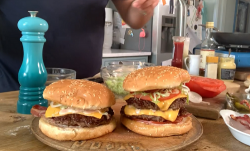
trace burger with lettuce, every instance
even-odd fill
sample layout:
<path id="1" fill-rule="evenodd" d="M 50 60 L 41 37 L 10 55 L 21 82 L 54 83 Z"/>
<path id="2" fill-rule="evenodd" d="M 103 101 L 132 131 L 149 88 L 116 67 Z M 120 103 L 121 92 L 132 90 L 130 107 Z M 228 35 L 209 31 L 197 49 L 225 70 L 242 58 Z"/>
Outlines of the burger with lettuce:
<path id="1" fill-rule="evenodd" d="M 158 66 L 154 67 L 150 67 L 137 70 L 129 74 L 125 79 L 123 85 L 123 89 L 131 93 L 124 98 L 128 105 L 123 106 L 120 111 L 121 115 L 121 123 L 126 127 L 132 131 L 139 134 L 148 136 L 157 137 L 162 137 L 176 135 L 180 135 L 188 132 L 192 127 L 192 119 L 189 114 L 185 108 L 185 103 L 188 103 L 188 94 L 189 90 L 184 84 L 190 80 L 190 76 L 187 71 L 182 69 L 169 66 Z"/>
<path id="2" fill-rule="evenodd" d="M 65 79 L 53 83 L 46 87 L 42 96 L 49 101 L 51 102 L 48 108 L 36 105 L 31 109 L 31 113 L 35 116 L 40 117 L 39 123 L 39 127 L 42 133 L 47 136 L 53 139 L 61 141 L 72 140 L 72 141 L 81 140 L 86 140 L 96 138 L 107 134 L 112 132 L 116 127 L 116 122 L 114 117 L 114 113 L 111 106 L 115 104 L 115 97 L 113 93 L 105 86 L 101 84 L 85 80 Z"/>

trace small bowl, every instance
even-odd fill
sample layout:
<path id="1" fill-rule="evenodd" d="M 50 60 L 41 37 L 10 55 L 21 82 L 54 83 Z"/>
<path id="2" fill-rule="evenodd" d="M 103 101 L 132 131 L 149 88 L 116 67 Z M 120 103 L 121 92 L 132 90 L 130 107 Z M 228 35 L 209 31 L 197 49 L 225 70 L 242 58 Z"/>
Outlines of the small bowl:
<path id="1" fill-rule="evenodd" d="M 59 68 L 46 68 L 47 72 L 47 80 L 45 84 L 47 87 L 50 84 L 59 80 L 66 79 L 76 79 L 76 71 L 71 69 Z"/>
<path id="2" fill-rule="evenodd" d="M 241 114 L 231 110 L 222 110 L 221 109 L 220 114 L 222 117 L 225 123 L 228 127 L 232 135 L 239 141 L 249 146 L 250 146 L 250 129 L 248 129 L 248 128 L 244 126 L 240 123 L 232 119 L 231 118 L 230 116 L 231 114 L 235 116 L 244 116 L 244 114 Z M 247 115 L 250 116 L 250 114 Z"/>
<path id="3" fill-rule="evenodd" d="M 247 106 L 243 105 L 240 102 L 243 100 L 247 100 L 250 104 L 250 94 L 242 93 L 227 93 L 226 96 L 227 105 L 227 109 L 228 109 L 241 113 L 250 113 L 250 111 Z"/>
<path id="4" fill-rule="evenodd" d="M 138 69 L 154 66 L 154 64 L 150 63 L 143 62 L 137 61 L 121 61 L 119 62 L 110 62 L 108 66 L 104 67 L 101 68 L 101 76 L 103 79 L 106 86 L 115 94 L 116 98 L 122 98 L 128 94 L 128 92 L 123 89 L 123 82 L 126 76 L 130 73 Z"/>

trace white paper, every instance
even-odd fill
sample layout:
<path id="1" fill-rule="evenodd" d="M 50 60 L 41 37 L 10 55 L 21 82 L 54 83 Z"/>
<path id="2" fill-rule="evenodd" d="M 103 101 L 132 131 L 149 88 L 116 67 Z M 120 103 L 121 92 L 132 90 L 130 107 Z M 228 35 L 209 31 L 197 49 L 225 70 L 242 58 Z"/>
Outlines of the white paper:
<path id="1" fill-rule="evenodd" d="M 114 20 L 113 24 L 114 22 L 114 27 L 118 27 L 120 29 L 122 26 L 122 21 L 120 16 L 118 12 L 114 12 Z"/>
<path id="2" fill-rule="evenodd" d="M 120 28 L 119 31 L 120 29 L 121 38 L 124 39 L 125 37 L 126 32 L 126 28 Z M 123 44 L 124 44 L 124 43 L 123 42 Z"/>
<path id="3" fill-rule="evenodd" d="M 202 43 L 201 41 L 193 31 L 188 27 L 186 29 L 187 35 L 186 33 L 187 37 L 188 37 L 190 38 L 190 42 L 189 49 L 192 54 L 193 52 L 193 48 L 194 48 L 198 45 Z"/>
<path id="4" fill-rule="evenodd" d="M 126 28 L 131 28 L 129 27 L 130 26 L 122 25 L 122 19 L 119 13 L 118 12 L 114 12 L 114 27 L 118 27 L 118 28 L 120 32 L 120 37 L 119 42 L 122 44 L 126 43 L 125 42 L 125 38 L 124 40 L 126 32 Z"/>
<path id="5" fill-rule="evenodd" d="M 125 43 L 125 39 L 124 38 L 120 38 L 120 43 L 123 44 Z"/>
<path id="6" fill-rule="evenodd" d="M 172 64 L 172 59 L 168 59 L 170 60 L 162 61 L 162 66 L 171 66 Z"/>

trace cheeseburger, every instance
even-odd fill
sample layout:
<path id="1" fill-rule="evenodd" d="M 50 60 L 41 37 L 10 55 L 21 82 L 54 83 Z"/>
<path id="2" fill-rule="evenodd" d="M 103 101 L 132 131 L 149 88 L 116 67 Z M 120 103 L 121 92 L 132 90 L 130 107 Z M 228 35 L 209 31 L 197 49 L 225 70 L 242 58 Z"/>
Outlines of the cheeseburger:
<path id="1" fill-rule="evenodd" d="M 169 66 L 159 66 L 155 67 L 150 67 L 137 70 L 129 74 L 125 79 L 123 85 L 123 89 L 131 93 L 124 98 L 128 105 L 122 107 L 121 112 L 121 123 L 126 127 L 132 131 L 142 135 L 150 136 L 155 137 L 161 137 L 175 135 L 180 135 L 188 132 L 192 127 L 192 119 L 189 113 L 185 110 L 184 105 L 188 101 L 188 96 L 187 96 L 189 89 L 183 84 L 190 81 L 190 76 L 186 70 L 181 69 Z"/>
<path id="2" fill-rule="evenodd" d="M 116 128 L 116 122 L 113 116 L 113 111 L 110 107 L 115 104 L 115 99 L 114 95 L 108 88 L 101 84 L 85 80 L 78 80 L 68 79 L 55 82 L 48 86 L 44 89 L 43 97 L 49 101 L 51 101 L 50 106 L 46 110 L 44 115 L 42 115 L 39 121 L 39 127 L 42 132 L 47 136 L 53 139 L 58 140 L 84 140 L 89 139 L 96 138 L 111 132 Z M 38 110 L 42 107 L 33 107 L 31 113 L 37 115 Z"/>

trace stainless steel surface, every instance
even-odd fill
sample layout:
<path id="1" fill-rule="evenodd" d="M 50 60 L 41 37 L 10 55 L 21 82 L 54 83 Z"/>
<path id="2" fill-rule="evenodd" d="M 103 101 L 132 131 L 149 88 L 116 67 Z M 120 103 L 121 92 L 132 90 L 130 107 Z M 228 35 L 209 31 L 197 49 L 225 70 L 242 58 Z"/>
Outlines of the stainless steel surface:
<path id="1" fill-rule="evenodd" d="M 133 50 L 117 49 L 103 49 L 103 58 L 119 57 L 129 57 L 144 56 L 150 56 L 151 54 L 151 52 L 147 51 L 141 51 Z"/>
<path id="2" fill-rule="evenodd" d="M 171 43 L 172 45 L 172 38 L 166 37 L 170 35 L 164 34 L 170 30 L 170 28 L 175 28 L 175 20 L 176 16 L 174 11 L 172 15 L 171 13 L 169 4 L 163 5 L 159 3 L 154 10 L 153 20 L 152 31 L 152 49 L 151 62 L 157 65 L 161 65 L 162 61 L 173 58 L 172 57 L 172 50 L 174 49 L 163 48 L 162 45 Z M 170 41 L 168 40 L 166 39 L 170 39 Z"/>
<path id="3" fill-rule="evenodd" d="M 228 57 L 230 57 L 231 52 L 231 48 L 230 47 Z"/>
<path id="4" fill-rule="evenodd" d="M 244 45 L 249 46 L 250 44 L 250 34 L 248 33 L 240 33 L 234 32 L 236 33 L 222 32 L 211 32 L 212 36 L 216 42 L 220 45 L 227 45 L 225 46 L 234 45 Z"/>
<path id="5" fill-rule="evenodd" d="M 186 3 L 182 0 L 177 0 L 176 7 L 177 7 L 176 10 L 176 25 L 175 36 L 185 36 L 186 32 L 186 27 L 187 23 L 186 25 L 187 15 L 187 8 Z"/>
<path id="6" fill-rule="evenodd" d="M 177 35 L 185 36 L 187 10 L 186 3 L 182 0 L 173 0 L 175 1 L 174 10 L 173 12 L 170 6 L 171 4 L 171 0 L 170 2 L 163 6 L 160 2 L 154 10 L 153 20 L 152 35 L 152 49 L 151 62 L 157 65 L 161 65 L 162 61 L 164 61 L 172 58 L 173 48 L 173 42 L 172 37 Z M 178 13 L 179 17 L 177 18 L 176 16 Z M 175 31 L 178 30 L 177 32 Z"/>
<path id="7" fill-rule="evenodd" d="M 36 16 L 38 12 L 39 11 L 27 11 L 30 13 L 31 17 L 36 17 Z"/>

